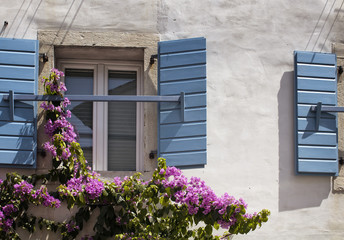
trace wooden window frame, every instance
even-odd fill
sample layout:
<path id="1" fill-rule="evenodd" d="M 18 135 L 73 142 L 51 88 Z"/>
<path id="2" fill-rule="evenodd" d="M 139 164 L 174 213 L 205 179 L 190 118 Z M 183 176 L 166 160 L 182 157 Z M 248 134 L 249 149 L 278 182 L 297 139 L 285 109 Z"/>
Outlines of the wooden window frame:
<path id="1" fill-rule="evenodd" d="M 66 68 L 81 69 L 90 69 L 94 71 L 94 95 L 107 95 L 108 70 L 127 71 L 135 71 L 137 74 L 137 95 L 143 95 L 143 66 L 142 62 L 136 61 L 109 61 L 93 60 L 71 59 L 59 59 L 57 66 L 60 70 L 65 71 Z M 100 171 L 108 171 L 108 138 L 103 136 L 107 136 L 108 124 L 108 103 L 93 102 L 93 107 L 93 154 L 93 170 Z M 143 145 L 144 112 L 143 106 L 143 102 L 137 102 L 136 115 L 136 167 L 135 171 L 143 171 L 144 166 Z"/>

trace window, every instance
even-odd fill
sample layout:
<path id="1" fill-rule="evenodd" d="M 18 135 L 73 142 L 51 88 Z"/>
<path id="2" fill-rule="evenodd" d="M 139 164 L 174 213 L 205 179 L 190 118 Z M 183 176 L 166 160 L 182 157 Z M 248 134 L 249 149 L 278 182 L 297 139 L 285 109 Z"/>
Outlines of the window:
<path id="1" fill-rule="evenodd" d="M 74 126 L 79 137 L 79 141 L 84 151 L 85 157 L 94 170 L 107 171 L 138 171 L 142 168 L 143 156 L 143 142 L 142 138 L 143 132 L 143 104 L 139 102 L 79 102 L 75 101 L 69 106 L 72 113 L 71 121 Z M 103 62 L 99 61 L 61 60 L 59 63 L 59 68 L 66 73 L 64 80 L 68 89 L 65 95 L 142 95 L 143 88 L 142 64 L 137 62 Z"/>

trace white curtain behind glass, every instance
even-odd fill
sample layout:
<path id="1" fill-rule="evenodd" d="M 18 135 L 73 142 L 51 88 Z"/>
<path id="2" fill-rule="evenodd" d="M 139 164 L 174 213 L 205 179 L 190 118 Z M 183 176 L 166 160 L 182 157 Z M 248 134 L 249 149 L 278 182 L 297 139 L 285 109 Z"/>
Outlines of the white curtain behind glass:
<path id="1" fill-rule="evenodd" d="M 109 102 L 108 107 L 108 170 L 113 171 L 136 171 L 136 102 Z M 109 71 L 108 76 L 108 95 L 137 95 L 137 89 L 136 72 L 120 71 Z"/>

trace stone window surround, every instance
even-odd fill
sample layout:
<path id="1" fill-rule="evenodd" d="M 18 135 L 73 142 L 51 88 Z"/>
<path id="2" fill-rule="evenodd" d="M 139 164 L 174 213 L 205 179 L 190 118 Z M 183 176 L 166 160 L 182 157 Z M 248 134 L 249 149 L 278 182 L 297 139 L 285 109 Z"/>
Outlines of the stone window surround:
<path id="1" fill-rule="evenodd" d="M 344 129 L 344 114 L 342 113 L 338 113 L 338 155 L 339 159 L 344 158 L 344 138 L 342 129 Z M 338 176 L 333 178 L 333 192 L 336 193 L 344 193 L 344 165 L 339 164 L 339 171 Z M 337 79 L 337 106 L 344 106 L 344 74 L 339 74 L 338 72 Z M 344 66 L 344 44 L 340 43 L 336 43 L 332 44 L 332 52 L 336 54 L 337 56 L 337 67 L 340 66 Z"/>
<path id="2" fill-rule="evenodd" d="M 47 54 L 49 61 L 45 63 L 40 63 L 39 79 L 48 75 L 51 68 L 56 67 L 55 62 L 55 47 L 73 47 L 110 48 L 117 48 L 126 49 L 139 48 L 143 49 L 143 91 L 144 95 L 157 95 L 157 63 L 150 64 L 151 55 L 156 54 L 158 41 L 160 40 L 159 35 L 151 33 L 103 32 L 90 32 L 68 31 L 38 31 L 38 38 L 40 46 L 39 52 Z M 157 103 L 144 103 L 144 116 L 143 139 L 143 153 L 144 157 L 143 172 L 147 172 L 147 177 L 149 177 L 150 173 L 156 168 L 156 159 L 149 159 L 149 153 L 157 149 Z M 38 148 L 41 148 L 43 143 L 48 140 L 44 132 L 44 116 L 39 109 L 38 118 Z M 51 166 L 50 156 L 42 156 L 38 153 L 37 162 L 37 172 L 46 172 Z M 102 177 L 109 177 L 130 175 L 134 172 L 123 171 L 113 172 L 105 171 L 101 171 Z M 43 87 L 39 83 L 38 90 L 39 95 L 43 93 Z"/>

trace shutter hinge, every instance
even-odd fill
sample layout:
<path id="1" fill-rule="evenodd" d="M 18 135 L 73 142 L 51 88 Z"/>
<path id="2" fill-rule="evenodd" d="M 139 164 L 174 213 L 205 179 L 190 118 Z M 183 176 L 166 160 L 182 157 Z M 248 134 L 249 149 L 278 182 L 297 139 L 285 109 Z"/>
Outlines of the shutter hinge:
<path id="1" fill-rule="evenodd" d="M 40 53 L 39 55 L 40 61 L 44 63 L 49 61 L 49 59 L 46 53 Z"/>
<path id="2" fill-rule="evenodd" d="M 0 36 L 3 32 L 4 33 L 5 30 L 8 25 L 8 21 L 4 21 L 3 26 L 0 32 Z"/>
<path id="3" fill-rule="evenodd" d="M 340 165 L 344 165 L 344 158 L 342 157 L 339 158 L 339 163 Z"/>
<path id="4" fill-rule="evenodd" d="M 46 157 L 46 153 L 45 149 L 39 148 L 37 148 L 37 153 L 39 153 L 42 157 Z"/>
<path id="5" fill-rule="evenodd" d="M 150 63 L 152 66 L 155 62 L 155 59 L 159 58 L 158 57 L 158 55 L 156 54 L 152 55 L 151 55 L 150 59 Z"/>
<path id="6" fill-rule="evenodd" d="M 152 150 L 149 154 L 149 158 L 152 159 L 154 159 L 156 154 L 157 154 L 157 150 L 152 151 L 154 150 Z"/>

